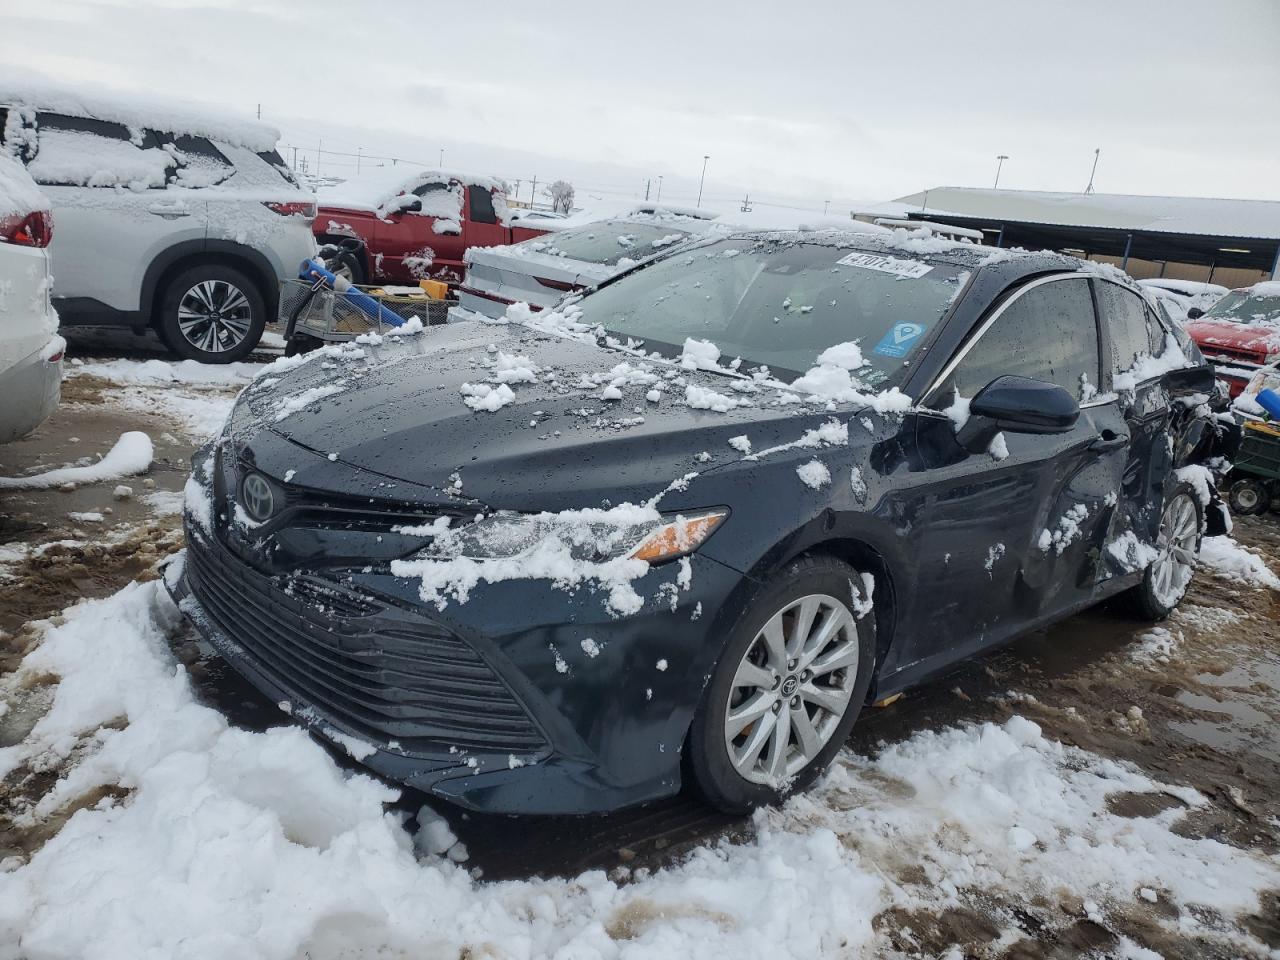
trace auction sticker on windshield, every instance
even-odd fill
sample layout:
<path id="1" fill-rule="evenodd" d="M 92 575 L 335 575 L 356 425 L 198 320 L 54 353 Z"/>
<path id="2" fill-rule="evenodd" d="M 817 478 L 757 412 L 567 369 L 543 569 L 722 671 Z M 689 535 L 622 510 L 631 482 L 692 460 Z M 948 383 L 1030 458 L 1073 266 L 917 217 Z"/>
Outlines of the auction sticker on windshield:
<path id="1" fill-rule="evenodd" d="M 892 328 L 873 349 L 874 354 L 892 357 L 902 357 L 906 356 L 918 339 L 925 333 L 927 328 L 924 324 L 908 322 L 896 323 Z"/>
<path id="2" fill-rule="evenodd" d="M 907 278 L 920 278 L 927 274 L 934 268 L 930 265 L 912 260 L 905 260 L 867 253 L 851 253 L 837 261 L 838 264 L 858 267 L 896 275 Z"/>

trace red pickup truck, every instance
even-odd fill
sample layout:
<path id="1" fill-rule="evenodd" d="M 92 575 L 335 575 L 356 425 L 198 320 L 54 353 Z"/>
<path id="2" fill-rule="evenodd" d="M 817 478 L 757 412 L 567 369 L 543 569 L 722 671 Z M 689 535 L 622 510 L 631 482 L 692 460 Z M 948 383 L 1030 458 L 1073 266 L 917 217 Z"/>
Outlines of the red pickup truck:
<path id="1" fill-rule="evenodd" d="M 1256 283 L 1253 287 L 1234 290 L 1218 300 L 1208 311 L 1190 310 L 1185 328 L 1209 362 L 1215 366 L 1218 378 L 1226 382 L 1232 398 L 1239 396 L 1257 371 L 1280 360 L 1280 281 Z"/>
<path id="2" fill-rule="evenodd" d="M 319 243 L 337 243 L 352 236 L 364 242 L 364 251 L 343 254 L 339 271 L 356 284 L 376 283 L 413 284 L 422 279 L 442 280 L 452 285 L 461 282 L 465 271 L 463 257 L 468 248 L 512 244 L 547 232 L 523 221 L 509 223 L 504 182 L 493 178 L 456 172 L 391 167 L 318 191 L 318 211 L 312 227 Z"/>

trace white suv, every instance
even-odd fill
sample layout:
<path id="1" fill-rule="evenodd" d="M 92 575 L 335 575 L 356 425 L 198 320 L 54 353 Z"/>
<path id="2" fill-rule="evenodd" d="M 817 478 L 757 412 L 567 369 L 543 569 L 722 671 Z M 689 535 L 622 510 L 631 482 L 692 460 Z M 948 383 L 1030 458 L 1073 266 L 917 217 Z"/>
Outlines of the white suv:
<path id="1" fill-rule="evenodd" d="M 60 399 L 62 353 L 65 345 L 58 333 L 58 318 L 51 308 L 48 247 L 52 226 L 47 201 L 18 162 L 0 154 L 0 398 L 0 444 L 20 438 L 38 427 L 55 409 Z"/>
<path id="2" fill-rule="evenodd" d="M 300 262 L 316 252 L 310 225 L 315 215 L 315 197 L 300 187 L 276 151 L 279 132 L 261 123 L 226 118 L 174 103 L 116 100 L 44 89 L 22 90 L 0 85 L 0 151 L 19 158 L 50 199 L 57 228 L 51 253 L 56 267 L 56 306 L 64 324 L 122 324 L 141 332 L 151 326 L 175 354 L 202 362 L 223 363 L 241 359 L 256 346 L 267 320 L 275 315 L 280 280 L 296 276 Z"/>

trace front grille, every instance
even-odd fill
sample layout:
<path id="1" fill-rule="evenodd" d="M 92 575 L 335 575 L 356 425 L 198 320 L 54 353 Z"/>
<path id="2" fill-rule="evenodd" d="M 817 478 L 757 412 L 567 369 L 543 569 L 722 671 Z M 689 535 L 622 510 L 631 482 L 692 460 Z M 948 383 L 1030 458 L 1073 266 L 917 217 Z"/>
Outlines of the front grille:
<path id="1" fill-rule="evenodd" d="M 450 749 L 528 754 L 546 746 L 542 736 L 502 681 L 469 645 L 439 626 L 332 585 L 305 578 L 283 581 L 265 577 L 192 530 L 188 530 L 187 578 L 192 593 L 217 626 L 246 651 L 255 663 L 279 688 L 294 693 L 298 707 L 310 706 L 337 726 L 377 745 L 397 741 L 399 752 L 422 756 L 449 756 Z"/>

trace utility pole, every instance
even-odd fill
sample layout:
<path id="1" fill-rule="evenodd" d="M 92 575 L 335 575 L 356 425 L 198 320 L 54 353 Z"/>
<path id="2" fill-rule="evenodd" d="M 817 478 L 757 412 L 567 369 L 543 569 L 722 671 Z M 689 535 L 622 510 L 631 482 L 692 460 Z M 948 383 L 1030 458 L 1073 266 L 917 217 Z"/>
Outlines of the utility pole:
<path id="1" fill-rule="evenodd" d="M 439 159 L 438 164 L 440 168 L 443 168 L 443 162 L 444 148 L 440 148 L 439 153 Z"/>
<path id="2" fill-rule="evenodd" d="M 292 146 L 292 167 L 295 171 L 297 168 L 298 161 L 297 154 L 297 146 Z"/>
<path id="3" fill-rule="evenodd" d="M 535 174 L 532 180 L 531 192 L 530 209 L 534 207 L 536 200 L 536 194 L 537 178 Z"/>
<path id="4" fill-rule="evenodd" d="M 998 188 L 999 181 L 1003 162 L 1010 158 L 1006 155 L 998 155 L 997 158 L 998 163 L 993 188 L 994 189 Z"/>
<path id="5" fill-rule="evenodd" d="M 646 184 L 644 200 L 648 202 L 650 194 L 650 189 L 651 179 L 647 179 Z"/>
<path id="6" fill-rule="evenodd" d="M 750 212 L 752 208 L 750 203 L 749 194 L 744 195 L 744 199 L 740 208 L 741 212 Z"/>
<path id="7" fill-rule="evenodd" d="M 826 200 L 824 203 L 824 208 L 823 215 L 826 216 L 828 211 L 830 201 Z"/>
<path id="8" fill-rule="evenodd" d="M 709 155 L 704 155 L 704 159 L 696 207 L 700 208 L 701 201 L 705 179 L 706 166 L 709 159 Z"/>
<path id="9" fill-rule="evenodd" d="M 261 105 L 259 102 L 257 105 L 257 119 L 261 120 Z"/>
<path id="10" fill-rule="evenodd" d="M 357 156 L 356 154 L 357 165 L 356 163 L 357 169 L 356 171 L 358 175 L 360 173 L 361 159 L 361 155 L 362 147 L 357 146 Z"/>
<path id="11" fill-rule="evenodd" d="M 658 175 L 657 181 L 658 179 L 657 194 L 655 202 L 656 203 L 660 202 L 662 189 L 663 177 L 662 175 Z"/>
<path id="12" fill-rule="evenodd" d="M 1095 148 L 1095 157 L 1089 181 L 1084 194 L 1090 194 L 1094 192 L 1094 181 L 1100 153 L 1100 148 Z"/>
<path id="13" fill-rule="evenodd" d="M 322 138 L 318 139 L 316 162 L 316 166 L 315 175 L 318 177 L 320 173 L 320 168 L 322 148 Z"/>

